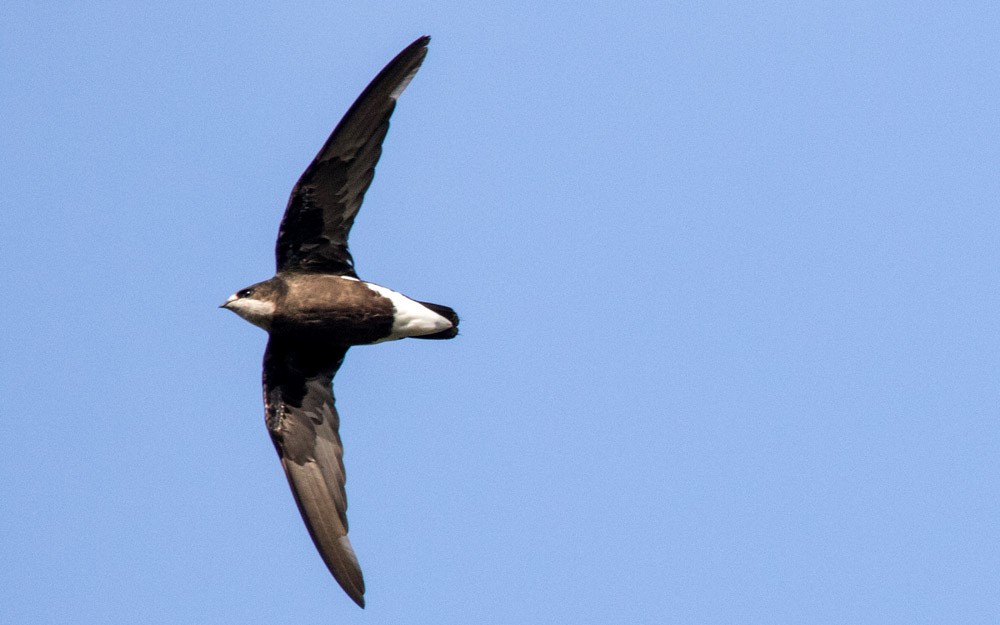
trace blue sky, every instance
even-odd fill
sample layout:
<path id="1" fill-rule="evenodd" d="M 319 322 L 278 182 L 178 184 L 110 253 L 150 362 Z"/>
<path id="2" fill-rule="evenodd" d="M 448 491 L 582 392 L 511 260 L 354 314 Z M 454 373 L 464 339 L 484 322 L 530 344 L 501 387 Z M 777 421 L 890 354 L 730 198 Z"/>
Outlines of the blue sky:
<path id="1" fill-rule="evenodd" d="M 136 3 L 8 2 L 0 19 L 1 157 L 0 265 L 4 270 L 0 372 L 5 450 L 0 456 L 0 623 L 559 623 L 996 623 L 1000 558 L 1000 383 L 1000 127 L 1000 12 L 995 3 L 827 2 L 456 3 L 452 2 Z M 232 291 L 271 276 L 276 229 L 292 185 L 353 99 L 392 56 L 420 34 L 433 35 L 429 57 L 397 107 L 380 166 L 351 238 L 361 277 L 459 310 L 464 334 L 452 342 L 407 341 L 352 350 L 335 382 L 346 452 L 352 538 L 368 582 L 367 610 L 356 609 L 326 572 L 299 518 L 263 423 L 259 378 L 265 334 L 217 307 Z"/>

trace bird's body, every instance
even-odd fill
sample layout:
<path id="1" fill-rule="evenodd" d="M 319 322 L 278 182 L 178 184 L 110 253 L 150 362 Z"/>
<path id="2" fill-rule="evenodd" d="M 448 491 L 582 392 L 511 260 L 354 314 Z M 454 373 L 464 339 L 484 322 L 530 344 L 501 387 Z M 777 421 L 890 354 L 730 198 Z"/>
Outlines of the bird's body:
<path id="1" fill-rule="evenodd" d="M 436 338 L 450 338 L 457 333 L 457 318 L 450 320 L 454 312 L 443 306 L 418 302 L 390 289 L 347 276 L 310 273 L 278 274 L 267 281 L 248 287 L 252 292 L 250 296 L 233 295 L 226 305 L 252 323 L 290 341 L 307 341 L 349 346 L 370 344 L 409 337 L 420 338 L 432 335 Z"/>
<path id="2" fill-rule="evenodd" d="M 355 602 L 364 607 L 364 583 L 358 562 L 347 536 L 345 476 L 332 381 L 349 347 L 405 338 L 450 339 L 458 334 L 458 317 L 450 307 L 413 300 L 400 293 L 359 279 L 346 241 L 374 172 L 396 100 L 419 68 L 427 52 L 428 37 L 420 37 L 395 57 L 359 96 L 294 187 L 280 227 L 276 247 L 276 276 L 236 292 L 223 306 L 270 333 L 263 366 L 265 420 L 305 524 L 323 560 L 342 587 Z"/>

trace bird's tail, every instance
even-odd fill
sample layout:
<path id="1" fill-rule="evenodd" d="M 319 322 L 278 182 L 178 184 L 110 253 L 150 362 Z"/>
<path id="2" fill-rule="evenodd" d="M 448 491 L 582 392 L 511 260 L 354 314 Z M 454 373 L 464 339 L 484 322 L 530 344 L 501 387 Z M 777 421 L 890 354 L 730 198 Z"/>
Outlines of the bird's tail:
<path id="1" fill-rule="evenodd" d="M 455 337 L 458 333 L 459 318 L 455 311 L 451 308 L 446 306 L 424 302 L 418 302 L 427 308 L 450 321 L 453 327 L 431 334 L 416 336 L 411 338 L 430 339 L 450 339 Z"/>

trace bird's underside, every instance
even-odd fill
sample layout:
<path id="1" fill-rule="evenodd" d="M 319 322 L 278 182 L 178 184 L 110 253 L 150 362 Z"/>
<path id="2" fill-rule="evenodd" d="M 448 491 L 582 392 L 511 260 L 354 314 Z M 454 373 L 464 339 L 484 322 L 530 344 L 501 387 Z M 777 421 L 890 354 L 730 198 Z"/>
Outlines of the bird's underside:
<path id="1" fill-rule="evenodd" d="M 400 293 L 357 279 L 347 237 L 373 175 L 397 98 L 415 74 L 426 55 L 429 37 L 421 37 L 397 55 L 372 81 L 353 104 L 294 187 L 280 226 L 276 247 L 277 272 L 273 278 L 238 291 L 223 306 L 270 332 L 263 363 L 263 388 L 266 423 L 304 522 L 323 560 L 339 584 L 359 606 L 364 607 L 364 579 L 348 537 L 347 507 L 343 453 L 332 381 L 349 347 L 409 337 L 447 339 L 457 335 L 458 317 L 450 307 L 412 300 Z"/>

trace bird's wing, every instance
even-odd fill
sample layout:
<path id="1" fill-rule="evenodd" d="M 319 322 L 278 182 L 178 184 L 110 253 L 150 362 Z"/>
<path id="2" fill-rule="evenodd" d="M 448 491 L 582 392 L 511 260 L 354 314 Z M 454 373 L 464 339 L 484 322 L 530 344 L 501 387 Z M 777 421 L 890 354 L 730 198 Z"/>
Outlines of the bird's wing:
<path id="1" fill-rule="evenodd" d="M 357 277 L 348 248 L 348 235 L 367 189 L 371 183 L 396 100 L 418 70 L 426 56 L 429 37 L 424 36 L 416 40 L 390 61 L 365 89 L 350 108 L 293 189 L 280 227 L 276 247 L 277 271 L 320 272 Z"/>
<path id="2" fill-rule="evenodd" d="M 278 338 L 271 337 L 264 356 L 263 385 L 267 426 L 280 458 L 296 502 L 310 534 L 321 556 L 338 583 L 359 606 L 364 607 L 364 583 L 359 564 L 348 538 L 347 506 L 342 444 L 338 433 L 339 421 L 332 390 L 332 380 L 347 350 L 347 346 L 324 351 L 321 358 L 315 355 L 316 349 L 294 347 Z"/>

